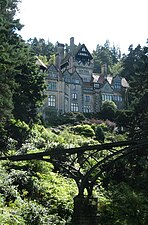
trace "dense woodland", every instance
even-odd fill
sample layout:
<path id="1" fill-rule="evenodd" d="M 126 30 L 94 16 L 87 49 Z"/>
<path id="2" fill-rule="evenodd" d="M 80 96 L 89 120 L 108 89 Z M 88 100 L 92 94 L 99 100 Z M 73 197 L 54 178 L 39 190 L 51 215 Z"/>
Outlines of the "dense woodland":
<path id="1" fill-rule="evenodd" d="M 45 87 L 44 76 L 36 62 L 36 56 L 40 57 L 48 66 L 54 62 L 55 54 L 55 46 L 51 43 L 42 39 L 33 38 L 25 42 L 17 32 L 23 27 L 15 16 L 17 9 L 18 0 L 0 0 L 0 151 L 1 157 L 14 155 L 34 153 L 45 151 L 55 148 L 67 148 L 85 146 L 127 140 L 147 140 L 148 136 L 148 52 L 147 42 L 143 47 L 139 45 L 135 48 L 131 45 L 128 50 L 128 54 L 122 55 L 120 50 L 115 46 L 111 47 L 108 40 L 103 46 L 98 44 L 96 48 L 92 53 L 94 59 L 95 67 L 94 72 L 99 72 L 102 64 L 107 63 L 108 67 L 108 72 L 113 75 L 120 74 L 128 80 L 130 86 L 128 95 L 129 99 L 127 109 L 120 111 L 116 109 L 116 105 L 112 102 L 104 102 L 101 112 L 96 115 L 89 114 L 85 115 L 78 113 L 70 113 L 63 115 L 57 115 L 50 113 L 48 121 L 44 121 L 39 110 L 43 103 Z M 0 160 L 0 224 L 3 225 L 29 225 L 41 225 L 46 224 L 63 225 L 70 224 L 71 218 L 73 211 L 73 199 L 77 194 L 78 190 L 74 180 L 69 177 L 64 176 L 56 169 L 52 163 L 34 160 L 18 162 L 5 161 Z M 114 168 L 111 172 L 106 172 L 99 177 L 92 194 L 99 199 L 98 204 L 99 225 L 148 225 L 148 174 L 147 147 L 117 162 Z M 69 47 L 67 43 L 64 51 L 68 51 Z M 106 157 L 104 154 L 99 157 Z M 91 164 L 94 161 L 90 158 Z"/>

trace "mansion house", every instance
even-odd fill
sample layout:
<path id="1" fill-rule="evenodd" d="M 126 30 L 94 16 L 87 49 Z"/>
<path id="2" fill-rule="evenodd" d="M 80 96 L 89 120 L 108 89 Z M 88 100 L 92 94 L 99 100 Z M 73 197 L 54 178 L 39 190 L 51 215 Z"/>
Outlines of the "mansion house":
<path id="1" fill-rule="evenodd" d="M 94 67 L 93 58 L 84 43 L 77 46 L 74 44 L 74 40 L 73 36 L 70 40 L 70 47 L 68 52 L 64 55 L 64 44 L 58 43 L 57 41 L 56 50 L 55 63 L 46 68 L 45 73 L 46 74 L 45 78 L 47 86 L 45 103 L 44 104 L 44 109 L 53 109 L 60 113 L 74 112 L 89 113 L 96 113 L 100 111 L 103 102 L 108 100 L 116 103 L 118 109 L 122 109 L 126 107 L 127 97 L 127 90 L 129 86 L 126 80 L 118 75 L 112 76 L 107 74 L 107 70 L 105 65 L 103 66 L 100 74 L 93 73 Z"/>

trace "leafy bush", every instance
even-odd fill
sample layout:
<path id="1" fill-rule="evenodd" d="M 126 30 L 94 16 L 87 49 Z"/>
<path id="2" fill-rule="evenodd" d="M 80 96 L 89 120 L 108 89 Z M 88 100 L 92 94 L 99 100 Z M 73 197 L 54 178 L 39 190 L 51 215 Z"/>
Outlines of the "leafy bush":
<path id="1" fill-rule="evenodd" d="M 92 137 L 96 134 L 95 133 L 91 126 L 87 124 L 83 125 L 78 125 L 73 127 L 74 132 L 79 133 L 77 134 L 84 135 L 86 137 Z"/>
<path id="2" fill-rule="evenodd" d="M 44 117 L 43 121 L 46 126 L 55 126 L 59 124 L 60 124 L 60 117 L 58 115 L 57 110 L 49 108 L 46 108 L 44 112 L 44 115 L 45 119 Z"/>
<path id="3" fill-rule="evenodd" d="M 122 133 L 126 131 L 127 131 L 128 128 L 132 117 L 131 118 L 132 112 L 131 110 L 118 110 L 117 109 L 116 114 L 115 120 L 118 127 L 118 129 L 121 134 L 122 131 Z"/>
<path id="4" fill-rule="evenodd" d="M 23 121 L 12 119 L 11 118 L 10 123 L 8 128 L 9 136 L 10 137 L 15 140 L 17 141 L 17 148 L 21 147 L 21 146 L 25 141 L 28 137 L 30 130 L 29 126 Z"/>
<path id="5" fill-rule="evenodd" d="M 115 116 L 115 115 L 117 108 L 116 104 L 112 101 L 106 101 L 102 104 L 101 113 L 100 111 L 102 119 L 106 119 L 104 120 L 108 119 L 112 121 L 114 120 Z"/>
<path id="6" fill-rule="evenodd" d="M 101 126 L 97 126 L 95 132 L 96 139 L 101 142 L 104 142 L 105 136 L 104 132 Z"/>
<path id="7" fill-rule="evenodd" d="M 81 122 L 85 120 L 85 116 L 81 113 L 77 112 L 78 113 L 71 112 L 70 113 L 66 113 L 62 115 L 61 114 L 61 119 L 62 123 L 60 124 L 74 124 L 78 122 Z"/>
<path id="8" fill-rule="evenodd" d="M 56 126 L 66 124 L 73 124 L 79 122 L 81 122 L 85 120 L 85 118 L 84 114 L 83 114 L 79 112 L 71 112 L 63 114 L 58 114 L 56 110 L 52 109 L 48 109 L 48 107 L 45 111 L 45 119 L 43 119 L 44 122 L 46 126 Z"/>

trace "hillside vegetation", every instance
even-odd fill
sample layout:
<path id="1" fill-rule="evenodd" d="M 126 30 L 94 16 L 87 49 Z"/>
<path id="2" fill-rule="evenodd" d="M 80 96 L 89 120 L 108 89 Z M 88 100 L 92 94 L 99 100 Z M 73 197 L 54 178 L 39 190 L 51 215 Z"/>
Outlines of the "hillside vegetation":
<path id="1" fill-rule="evenodd" d="M 0 152 L 1 156 L 0 165 L 0 225 L 44 225 L 48 224 L 57 225 L 70 225 L 74 207 L 73 198 L 79 193 L 75 181 L 66 174 L 60 172 L 54 163 L 37 160 L 16 161 L 2 160 L 3 157 L 16 156 L 49 151 L 56 148 L 60 151 L 71 148 L 107 143 L 113 143 L 118 141 L 133 140 L 147 142 L 148 136 L 148 47 L 139 45 L 134 49 L 132 45 L 129 48 L 129 53 L 119 57 L 115 48 L 110 48 L 108 41 L 104 46 L 98 45 L 93 54 L 95 61 L 95 72 L 99 70 L 100 64 L 108 62 L 110 71 L 116 71 L 128 80 L 130 86 L 128 96 L 129 96 L 127 109 L 122 111 L 115 108 L 111 102 L 105 102 L 105 107 L 95 115 L 89 114 L 85 115 L 78 113 L 70 113 L 63 115 L 57 115 L 49 111 L 48 118 L 44 120 L 38 109 L 43 105 L 45 85 L 44 80 L 44 76 L 38 65 L 36 65 L 36 55 L 41 56 L 47 63 L 52 63 L 54 59 L 54 49 L 52 43 L 47 43 L 42 39 L 33 46 L 31 41 L 26 43 L 17 33 L 22 27 L 18 19 L 15 18 L 17 8 L 18 0 L 0 0 L 0 114 Z M 148 197 L 147 193 L 148 175 L 147 146 L 143 147 L 139 146 L 138 151 L 135 151 L 126 157 L 116 161 L 112 168 L 106 169 L 97 179 L 93 189 L 93 194 L 98 200 L 98 216 L 100 225 L 148 225 Z M 82 173 L 90 169 L 94 164 L 93 154 L 87 161 L 88 165 L 80 169 Z M 100 151 L 96 160 L 103 159 L 108 155 L 104 150 L 103 155 Z M 83 159 L 83 153 L 79 156 L 80 162 L 74 162 L 75 166 L 80 166 Z M 48 50 L 43 52 L 43 47 Z"/>

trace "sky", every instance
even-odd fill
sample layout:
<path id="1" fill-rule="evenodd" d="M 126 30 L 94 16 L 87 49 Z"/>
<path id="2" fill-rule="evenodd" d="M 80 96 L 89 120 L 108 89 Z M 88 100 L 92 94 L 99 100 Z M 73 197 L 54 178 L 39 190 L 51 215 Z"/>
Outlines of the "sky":
<path id="1" fill-rule="evenodd" d="M 24 26 L 20 33 L 23 39 L 27 40 L 34 37 L 41 38 L 48 40 L 55 45 L 57 41 L 64 44 L 69 43 L 70 37 L 74 37 L 75 41 L 75 44 L 84 43 L 90 52 L 96 49 L 97 44 L 103 45 L 108 39 L 112 47 L 114 45 L 120 48 L 122 53 L 128 53 L 128 48 L 132 43 L 134 48 L 139 44 L 143 47 L 146 43 L 148 36 L 148 0 L 22 0 L 22 2 L 19 6 L 20 13 L 16 16 L 19 17 L 21 22 Z"/>

